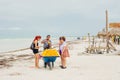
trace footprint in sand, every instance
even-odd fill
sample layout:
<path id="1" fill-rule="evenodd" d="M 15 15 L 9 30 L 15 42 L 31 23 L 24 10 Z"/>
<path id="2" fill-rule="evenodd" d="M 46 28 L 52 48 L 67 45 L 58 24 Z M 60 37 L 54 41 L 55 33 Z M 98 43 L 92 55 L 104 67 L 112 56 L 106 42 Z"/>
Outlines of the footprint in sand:
<path id="1" fill-rule="evenodd" d="M 72 66 L 72 68 L 76 69 L 80 69 L 80 66 Z"/>
<path id="2" fill-rule="evenodd" d="M 11 76 L 18 76 L 22 74 L 18 72 L 13 73 L 9 74 Z"/>

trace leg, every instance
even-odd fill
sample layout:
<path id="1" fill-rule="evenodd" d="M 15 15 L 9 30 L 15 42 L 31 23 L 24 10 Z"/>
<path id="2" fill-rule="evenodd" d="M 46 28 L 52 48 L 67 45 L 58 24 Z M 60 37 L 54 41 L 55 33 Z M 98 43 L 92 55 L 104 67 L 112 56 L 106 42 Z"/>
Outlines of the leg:
<path id="1" fill-rule="evenodd" d="M 63 67 L 63 59 L 61 55 L 61 64 Z"/>
<path id="2" fill-rule="evenodd" d="M 48 62 L 49 69 L 51 70 L 52 69 L 51 64 L 52 63 Z"/>
<path id="3" fill-rule="evenodd" d="M 47 64 L 48 63 L 44 62 L 44 68 L 47 68 Z"/>
<path id="4" fill-rule="evenodd" d="M 43 60 L 44 58 L 44 68 L 48 68 L 47 67 L 48 58 L 44 57 Z"/>
<path id="5" fill-rule="evenodd" d="M 54 68 L 54 62 L 52 62 L 52 68 Z"/>
<path id="6" fill-rule="evenodd" d="M 61 67 L 62 69 L 66 69 L 66 58 L 62 56 L 61 59 L 62 57 L 62 66 Z"/>
<path id="7" fill-rule="evenodd" d="M 39 54 L 36 54 L 36 68 L 39 68 Z"/>
<path id="8" fill-rule="evenodd" d="M 35 59 L 35 67 L 37 67 L 37 59 L 36 54 L 34 55 Z"/>
<path id="9" fill-rule="evenodd" d="M 63 57 L 63 67 L 66 67 L 66 58 Z"/>

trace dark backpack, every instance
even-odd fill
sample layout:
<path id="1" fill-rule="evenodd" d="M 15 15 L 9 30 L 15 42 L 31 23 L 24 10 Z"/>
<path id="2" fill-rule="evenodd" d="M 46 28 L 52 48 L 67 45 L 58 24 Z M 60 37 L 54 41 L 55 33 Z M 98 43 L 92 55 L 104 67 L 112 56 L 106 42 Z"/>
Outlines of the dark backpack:
<path id="1" fill-rule="evenodd" d="M 31 50 L 35 49 L 34 48 L 34 43 L 32 43 L 30 47 Z"/>

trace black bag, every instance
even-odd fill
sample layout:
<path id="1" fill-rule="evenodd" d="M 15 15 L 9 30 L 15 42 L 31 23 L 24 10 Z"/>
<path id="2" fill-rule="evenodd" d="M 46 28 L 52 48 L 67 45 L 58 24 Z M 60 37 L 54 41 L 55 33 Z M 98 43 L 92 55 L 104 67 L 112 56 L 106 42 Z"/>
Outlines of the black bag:
<path id="1" fill-rule="evenodd" d="M 31 50 L 35 49 L 34 48 L 34 43 L 32 43 L 30 47 Z"/>

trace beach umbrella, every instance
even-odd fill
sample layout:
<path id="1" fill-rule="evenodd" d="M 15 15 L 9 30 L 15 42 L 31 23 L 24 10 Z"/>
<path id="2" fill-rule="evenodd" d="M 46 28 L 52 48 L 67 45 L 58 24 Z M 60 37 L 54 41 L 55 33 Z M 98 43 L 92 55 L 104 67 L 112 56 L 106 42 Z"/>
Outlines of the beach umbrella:
<path id="1" fill-rule="evenodd" d="M 41 56 L 46 57 L 59 57 L 60 56 L 57 50 L 55 49 L 48 49 L 44 51 L 43 51 L 41 55 Z"/>

